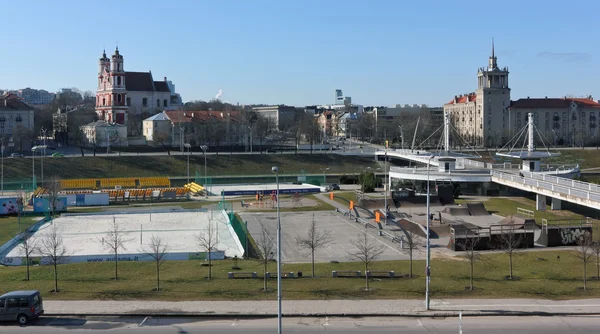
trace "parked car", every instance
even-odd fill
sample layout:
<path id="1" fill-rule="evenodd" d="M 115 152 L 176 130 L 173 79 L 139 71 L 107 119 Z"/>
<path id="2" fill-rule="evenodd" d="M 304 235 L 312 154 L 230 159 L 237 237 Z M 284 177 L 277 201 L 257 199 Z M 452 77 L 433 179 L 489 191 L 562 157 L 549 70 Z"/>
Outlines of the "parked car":
<path id="1" fill-rule="evenodd" d="M 39 291 L 35 290 L 24 290 L 22 291 L 13 291 L 0 296 L 0 321 L 17 321 L 22 326 L 26 325 L 31 320 L 37 319 L 40 315 L 44 314 L 43 303 L 42 298 Z"/>
<path id="2" fill-rule="evenodd" d="M 337 184 L 331 184 L 326 187 L 326 191 L 340 190 L 340 186 Z"/>
<path id="3" fill-rule="evenodd" d="M 22 157 L 23 155 L 19 153 L 12 153 L 10 156 L 14 158 L 17 157 Z"/>
<path id="4" fill-rule="evenodd" d="M 52 157 L 64 157 L 64 154 L 63 154 L 59 152 L 56 152 L 52 154 Z"/>

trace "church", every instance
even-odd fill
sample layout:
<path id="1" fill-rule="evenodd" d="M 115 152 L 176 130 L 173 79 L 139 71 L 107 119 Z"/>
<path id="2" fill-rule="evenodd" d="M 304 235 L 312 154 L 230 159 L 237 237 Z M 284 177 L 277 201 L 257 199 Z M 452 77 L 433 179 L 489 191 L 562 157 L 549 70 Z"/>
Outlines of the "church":
<path id="1" fill-rule="evenodd" d="M 162 111 L 176 109 L 182 105 L 181 97 L 176 93 L 173 83 L 165 77 L 163 81 L 155 81 L 151 71 L 145 72 L 135 72 L 125 71 L 123 56 L 117 47 L 109 60 L 105 51 L 99 60 L 98 81 L 96 97 L 96 112 L 100 120 L 112 123 L 127 125 L 130 116 L 146 113 L 152 115 Z"/>

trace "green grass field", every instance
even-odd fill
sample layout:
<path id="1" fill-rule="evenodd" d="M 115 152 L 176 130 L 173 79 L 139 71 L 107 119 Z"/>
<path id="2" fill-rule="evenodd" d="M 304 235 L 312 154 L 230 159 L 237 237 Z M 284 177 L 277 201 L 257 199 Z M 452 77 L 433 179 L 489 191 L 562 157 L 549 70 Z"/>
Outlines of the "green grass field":
<path id="1" fill-rule="evenodd" d="M 321 154 L 278 155 L 274 154 L 250 155 L 236 155 L 220 154 L 207 156 L 207 172 L 209 176 L 264 175 L 271 175 L 271 166 L 279 166 L 281 175 L 292 174 L 299 174 L 303 171 L 308 174 L 322 174 L 324 169 L 329 168 L 326 172 L 330 174 L 341 173 L 352 173 L 361 168 L 368 167 L 377 168 L 377 163 L 371 158 Z M 44 159 L 44 174 L 46 178 L 56 175 L 63 179 L 86 178 L 148 176 L 185 176 L 187 172 L 187 156 L 141 156 L 87 157 L 65 157 Z M 15 179 L 31 178 L 32 168 L 31 159 L 15 158 L 5 159 L 4 165 L 5 171 L 5 182 Z M 190 156 L 190 168 L 192 177 L 197 169 L 199 173 L 204 174 L 204 156 L 200 154 Z M 39 159 L 36 159 L 36 172 L 38 179 L 41 166 Z"/>
<path id="2" fill-rule="evenodd" d="M 14 216 L 4 216 L 0 217 L 0 246 L 8 241 L 19 233 L 19 231 L 23 231 L 36 222 L 43 218 L 42 216 L 30 216 L 30 215 L 21 218 L 21 223 L 19 227 L 18 217 Z"/>
<path id="3" fill-rule="evenodd" d="M 262 279 L 248 279 L 232 280 L 226 278 L 233 264 L 231 260 L 214 261 L 212 281 L 205 279 L 208 268 L 200 266 L 201 262 L 185 261 L 167 261 L 161 268 L 161 284 L 163 291 L 155 292 L 155 267 L 153 262 L 120 263 L 120 278 L 117 282 L 112 279 L 114 263 L 86 263 L 59 265 L 59 288 L 61 292 L 57 294 L 49 293 L 53 288 L 52 266 L 32 267 L 31 282 L 24 281 L 25 267 L 0 267 L 1 292 L 20 289 L 39 289 L 46 298 L 66 299 L 163 300 L 234 300 L 275 299 L 276 291 L 262 292 Z M 511 281 L 504 279 L 508 272 L 508 262 L 506 254 L 485 254 L 475 265 L 475 291 L 464 290 L 469 284 L 469 262 L 461 259 L 432 259 L 432 298 L 534 298 L 567 299 L 593 297 L 600 297 L 600 281 L 592 279 L 588 282 L 589 292 L 577 289 L 582 286 L 582 263 L 572 252 L 545 251 L 521 253 L 514 258 L 514 273 L 519 279 Z M 364 278 L 331 278 L 331 270 L 364 270 L 360 263 L 316 264 L 317 278 L 283 279 L 283 293 L 286 299 L 308 299 L 421 298 L 424 294 L 424 261 L 414 261 L 415 278 L 373 279 L 370 283 L 372 291 L 364 292 Z M 385 261 L 373 263 L 371 270 L 394 270 L 398 276 L 408 272 L 408 261 Z M 254 260 L 240 260 L 238 264 L 244 272 L 255 271 L 262 277 L 262 266 Z M 310 264 L 284 264 L 282 270 L 295 272 L 302 270 L 305 276 L 310 275 Z M 595 262 L 589 265 L 588 277 L 596 276 Z M 268 283 L 272 289 L 276 286 L 275 278 Z M 274 263 L 269 266 L 270 272 L 276 270 Z M 560 263 L 556 259 L 557 255 L 561 256 Z"/>

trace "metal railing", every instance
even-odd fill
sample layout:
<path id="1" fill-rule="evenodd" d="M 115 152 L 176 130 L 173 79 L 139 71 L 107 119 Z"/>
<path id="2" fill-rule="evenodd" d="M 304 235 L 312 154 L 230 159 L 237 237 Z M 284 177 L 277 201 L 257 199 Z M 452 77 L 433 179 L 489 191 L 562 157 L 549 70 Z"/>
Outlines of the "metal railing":
<path id="1" fill-rule="evenodd" d="M 447 172 L 443 171 L 439 171 L 438 167 L 398 167 L 394 166 L 390 168 L 390 172 L 404 173 L 417 174 L 425 174 L 429 170 L 430 175 L 476 175 L 489 176 L 491 171 L 485 169 L 473 170 L 452 170 Z"/>
<path id="2" fill-rule="evenodd" d="M 582 184 L 587 185 L 591 189 L 588 184 L 584 182 L 566 179 L 562 178 L 562 180 L 567 180 L 569 184 L 561 184 L 559 178 L 553 176 L 543 175 L 543 179 L 537 179 L 527 176 L 521 176 L 492 170 L 492 177 L 495 177 L 499 179 L 506 180 L 516 183 L 535 187 L 560 193 L 564 195 L 573 196 L 589 200 L 600 201 L 600 191 L 593 187 L 595 191 L 585 190 L 576 188 L 573 186 Z M 526 173 L 530 175 L 532 173 Z"/>
<path id="3" fill-rule="evenodd" d="M 546 174 L 542 174 L 527 172 L 523 172 L 523 175 L 527 177 L 547 182 L 554 184 L 573 188 L 587 191 L 600 194 L 600 185 L 565 178 Z"/>

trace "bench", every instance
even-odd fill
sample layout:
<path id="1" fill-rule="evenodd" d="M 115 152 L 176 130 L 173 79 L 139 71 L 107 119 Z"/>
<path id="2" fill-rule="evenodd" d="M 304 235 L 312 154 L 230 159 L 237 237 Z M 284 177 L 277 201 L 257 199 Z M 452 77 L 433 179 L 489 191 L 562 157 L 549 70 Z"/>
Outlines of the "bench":
<path id="1" fill-rule="evenodd" d="M 228 279 L 245 278 L 258 278 L 257 273 L 255 272 L 228 272 Z"/>
<path id="2" fill-rule="evenodd" d="M 394 278 L 395 276 L 395 272 L 393 271 L 367 271 L 366 273 L 367 277 L 389 278 Z"/>
<path id="3" fill-rule="evenodd" d="M 361 277 L 361 271 L 356 271 L 349 270 L 345 271 L 332 271 L 332 277 Z"/>
<path id="4" fill-rule="evenodd" d="M 281 278 L 295 278 L 295 276 L 294 272 L 282 272 L 281 274 Z M 277 274 L 276 272 L 274 273 L 266 272 L 266 278 L 268 279 L 273 278 L 277 278 Z"/>

